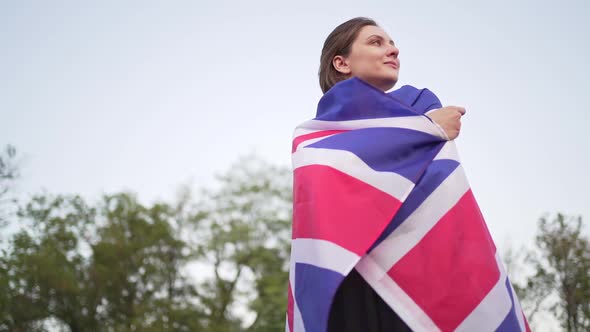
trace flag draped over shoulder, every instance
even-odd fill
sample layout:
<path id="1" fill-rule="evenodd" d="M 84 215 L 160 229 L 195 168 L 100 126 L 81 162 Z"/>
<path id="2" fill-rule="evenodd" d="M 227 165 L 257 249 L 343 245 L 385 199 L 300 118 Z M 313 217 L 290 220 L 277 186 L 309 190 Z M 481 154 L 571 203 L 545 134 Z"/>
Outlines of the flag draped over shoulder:
<path id="1" fill-rule="evenodd" d="M 442 107 L 438 99 L 430 90 L 405 86 L 390 93 L 385 93 L 354 77 L 336 84 L 320 99 L 316 118 L 299 125 L 295 131 L 292 149 L 294 176 L 294 200 L 292 238 L 286 331 L 326 332 L 331 304 L 338 286 L 354 267 L 388 305 L 415 331 L 528 331 L 528 325 L 469 185 L 457 154 L 454 141 L 447 140 L 445 133 L 425 115 L 427 111 Z"/>

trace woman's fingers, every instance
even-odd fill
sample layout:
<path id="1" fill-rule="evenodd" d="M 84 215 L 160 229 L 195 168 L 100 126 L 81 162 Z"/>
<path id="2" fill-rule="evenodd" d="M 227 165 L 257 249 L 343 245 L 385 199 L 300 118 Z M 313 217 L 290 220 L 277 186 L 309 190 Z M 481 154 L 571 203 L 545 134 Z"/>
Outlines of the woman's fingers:
<path id="1" fill-rule="evenodd" d="M 445 132 L 450 140 L 455 139 L 459 134 L 461 127 L 461 118 L 466 112 L 465 108 L 457 106 L 447 106 L 432 112 L 428 112 L 430 118 L 438 124 Z"/>
<path id="2" fill-rule="evenodd" d="M 466 109 L 464 107 L 456 106 L 449 106 L 445 108 L 449 108 L 452 109 L 456 111 L 462 116 L 466 113 Z"/>

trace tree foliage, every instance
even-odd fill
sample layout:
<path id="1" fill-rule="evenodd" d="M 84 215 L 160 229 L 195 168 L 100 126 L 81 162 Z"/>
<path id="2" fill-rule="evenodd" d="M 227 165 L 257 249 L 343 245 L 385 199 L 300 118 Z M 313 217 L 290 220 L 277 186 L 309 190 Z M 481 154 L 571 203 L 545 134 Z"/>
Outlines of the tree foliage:
<path id="1" fill-rule="evenodd" d="M 0 330 L 17 331 L 47 331 L 50 322 L 65 331 L 276 331 L 284 328 L 291 210 L 290 171 L 265 163 L 254 157 L 240 159 L 227 173 L 219 177 L 217 189 L 202 191 L 196 199 L 186 194 L 173 204 L 159 202 L 144 206 L 132 193 L 118 193 L 105 196 L 95 204 L 89 204 L 80 196 L 38 194 L 21 206 L 12 227 L 20 229 L 0 251 Z"/>
<path id="2" fill-rule="evenodd" d="M 97 207 L 91 207 L 80 197 L 53 196 L 45 195 L 34 197 L 19 213 L 22 230 L 13 237 L 0 259 L 3 300 L 1 309 L 0 328 L 15 331 L 41 330 L 40 322 L 49 318 L 57 319 L 71 331 L 193 331 L 199 327 L 199 310 L 188 301 L 195 293 L 194 289 L 180 273 L 178 268 L 187 261 L 186 245 L 175 237 L 169 222 L 174 216 L 172 207 L 159 203 L 147 208 L 140 204 L 133 195 L 123 193 L 105 197 Z"/>
<path id="3" fill-rule="evenodd" d="M 4 226 L 16 201 L 15 199 L 10 197 L 9 194 L 12 184 L 19 176 L 18 168 L 15 161 L 16 155 L 16 148 L 11 145 L 6 145 L 0 155 L 0 226 Z"/>
<path id="4" fill-rule="evenodd" d="M 583 234 L 583 221 L 581 217 L 569 217 L 562 214 L 557 214 L 551 219 L 545 216 L 539 220 L 538 232 L 535 238 L 536 249 L 528 253 L 524 263 L 533 271 L 522 285 L 515 284 L 515 288 L 530 319 L 534 319 L 536 313 L 541 310 L 546 309 L 553 313 L 559 320 L 563 328 L 569 332 L 590 331 L 590 247 L 588 237 Z"/>
<path id="5" fill-rule="evenodd" d="M 290 241 L 291 207 L 291 181 L 289 170 L 266 164 L 256 158 L 248 157 L 239 160 L 237 165 L 226 174 L 219 177 L 220 187 L 216 190 L 205 192 L 199 206 L 200 214 L 194 217 L 195 233 L 198 237 L 196 249 L 203 263 L 212 262 L 212 276 L 203 283 L 204 292 L 200 294 L 200 299 L 205 306 L 209 317 L 210 331 L 229 331 L 240 330 L 239 319 L 232 314 L 234 308 L 246 299 L 242 305 L 254 313 L 254 321 L 248 329 L 254 331 L 275 331 L 283 329 L 286 305 L 287 266 Z"/>

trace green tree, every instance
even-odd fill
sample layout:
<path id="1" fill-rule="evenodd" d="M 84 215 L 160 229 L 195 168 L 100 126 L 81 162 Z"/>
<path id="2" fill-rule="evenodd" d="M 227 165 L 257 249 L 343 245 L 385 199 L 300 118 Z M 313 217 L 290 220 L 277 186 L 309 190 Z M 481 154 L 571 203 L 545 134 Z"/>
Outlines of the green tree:
<path id="1" fill-rule="evenodd" d="M 288 260 L 290 240 L 291 208 L 291 178 L 289 169 L 268 164 L 255 157 L 243 157 L 224 175 L 219 177 L 219 189 L 204 192 L 194 217 L 195 248 L 200 261 L 205 264 L 212 263 L 211 277 L 201 285 L 199 298 L 208 315 L 207 324 L 209 332 L 242 330 L 243 321 L 234 315 L 235 310 L 241 304 L 254 314 L 254 322 L 248 327 L 249 331 L 278 331 L 284 329 L 285 319 Z"/>
<path id="2" fill-rule="evenodd" d="M 189 260 L 189 252 L 184 242 L 177 239 L 171 225 L 171 219 L 175 218 L 175 210 L 168 205 L 159 203 L 149 207 L 142 206 L 133 195 L 122 193 L 105 197 L 97 207 L 88 206 L 79 196 L 72 197 L 41 195 L 34 198 L 18 213 L 24 228 L 14 236 L 0 259 L 0 287 L 6 296 L 2 298 L 0 329 L 15 331 L 43 330 L 43 321 L 50 319 L 58 320 L 71 331 L 199 331 L 201 314 L 189 300 L 195 296 L 194 289 L 181 273 L 181 267 Z"/>
<path id="3" fill-rule="evenodd" d="M 19 213 L 20 220 L 24 225 L 23 229 L 14 236 L 0 261 L 2 266 L 2 277 L 5 281 L 3 293 L 7 295 L 2 311 L 0 326 L 13 331 L 27 331 L 40 329 L 39 323 L 46 318 L 55 317 L 69 326 L 71 331 L 80 331 L 85 326 L 94 326 L 92 318 L 85 314 L 89 308 L 88 299 L 83 292 L 84 282 L 87 278 L 83 267 L 84 258 L 79 251 L 79 240 L 90 220 L 93 212 L 79 197 L 66 198 L 62 197 L 50 198 L 46 196 L 36 196 Z"/>
<path id="4" fill-rule="evenodd" d="M 196 295 L 194 289 L 181 271 L 191 257 L 184 241 L 180 240 L 172 227 L 173 222 L 176 217 L 175 209 L 165 203 L 157 203 L 148 208 L 137 202 L 136 198 L 128 194 L 120 194 L 106 197 L 101 210 L 105 219 L 105 226 L 98 229 L 98 240 L 92 245 L 93 259 L 90 268 L 99 288 L 103 301 L 100 307 L 105 317 L 104 321 L 111 331 L 131 331 L 135 330 L 148 331 L 193 331 L 200 328 L 199 319 L 202 315 L 189 300 Z"/>
<path id="5" fill-rule="evenodd" d="M 107 194 L 96 204 L 89 204 L 79 196 L 41 194 L 34 197 L 19 209 L 15 222 L 20 228 L 0 250 L 0 330 L 17 331 L 47 331 L 50 323 L 64 331 L 202 331 L 206 332 L 257 331 L 278 331 L 284 328 L 291 215 L 291 178 L 289 169 L 271 165 L 255 157 L 244 157 L 219 179 L 216 189 L 203 191 L 195 201 L 186 189 L 175 204 L 159 202 L 149 205 L 141 204 L 132 193 Z"/>
<path id="6" fill-rule="evenodd" d="M 16 202 L 15 199 L 9 196 L 9 192 L 13 183 L 19 176 L 18 168 L 15 161 L 16 155 L 16 148 L 11 145 L 6 145 L 3 152 L 0 155 L 0 226 L 3 226 L 8 220 L 9 214 Z"/>
<path id="7" fill-rule="evenodd" d="M 535 238 L 536 250 L 528 253 L 525 262 L 533 271 L 523 285 L 515 285 L 529 319 L 533 319 L 534 314 L 543 308 L 547 308 L 558 317 L 563 328 L 569 332 L 590 331 L 590 250 L 589 239 L 583 234 L 583 221 L 581 217 L 569 217 L 558 213 L 552 220 L 545 216 L 539 220 L 538 233 Z"/>

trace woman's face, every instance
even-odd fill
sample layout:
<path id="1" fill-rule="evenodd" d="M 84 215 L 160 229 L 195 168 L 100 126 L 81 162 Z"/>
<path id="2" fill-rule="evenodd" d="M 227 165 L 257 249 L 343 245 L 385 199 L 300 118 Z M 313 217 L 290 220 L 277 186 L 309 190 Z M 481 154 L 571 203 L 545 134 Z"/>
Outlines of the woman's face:
<path id="1" fill-rule="evenodd" d="M 357 37 L 352 44 L 350 53 L 347 57 L 339 56 L 334 57 L 333 62 L 334 67 L 339 71 L 350 76 L 355 76 L 380 89 L 386 91 L 392 88 L 398 80 L 400 62 L 398 58 L 399 51 L 391 39 L 384 30 L 376 26 L 365 26 L 359 32 Z"/>

